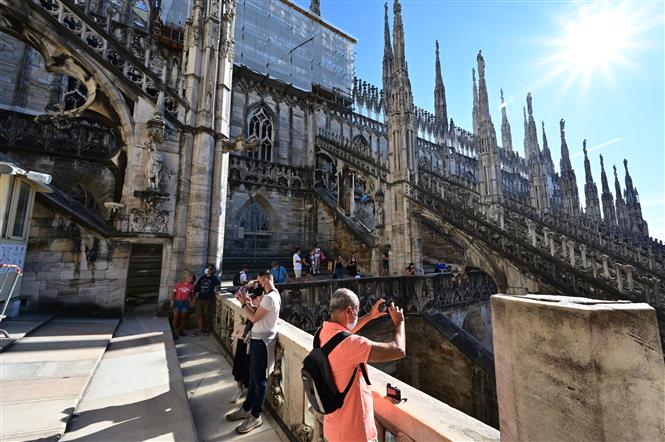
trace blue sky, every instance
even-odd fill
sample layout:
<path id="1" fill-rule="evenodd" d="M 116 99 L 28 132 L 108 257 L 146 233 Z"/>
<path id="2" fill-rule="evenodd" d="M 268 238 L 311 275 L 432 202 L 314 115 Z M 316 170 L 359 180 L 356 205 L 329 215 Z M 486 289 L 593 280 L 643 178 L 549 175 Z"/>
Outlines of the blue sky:
<path id="1" fill-rule="evenodd" d="M 557 170 L 560 157 L 559 119 L 566 119 L 566 136 L 582 199 L 584 179 L 582 140 L 587 137 L 593 176 L 600 193 L 601 186 L 599 154 L 603 154 L 611 190 L 614 195 L 614 181 L 611 166 L 616 163 L 621 184 L 624 189 L 623 158 L 628 158 L 631 175 L 640 195 L 644 215 L 652 236 L 665 240 L 665 126 L 664 102 L 665 66 L 664 29 L 665 1 L 639 2 L 493 1 L 403 0 L 402 6 L 409 71 L 416 105 L 433 111 L 434 63 L 434 41 L 439 38 L 443 73 L 449 116 L 459 125 L 471 130 L 472 87 L 471 74 L 479 48 L 483 50 L 493 120 L 500 140 L 500 88 L 504 89 L 515 148 L 523 154 L 523 127 L 522 110 L 527 92 L 531 90 L 541 146 L 540 120 L 544 121 L 549 144 Z M 356 74 L 360 77 L 380 87 L 383 46 L 383 0 L 321 0 L 322 17 L 357 38 Z M 309 0 L 297 0 L 298 5 L 309 7 Z M 584 71 L 578 75 L 570 75 L 577 69 Z M 392 24 L 392 0 L 389 4 Z"/>

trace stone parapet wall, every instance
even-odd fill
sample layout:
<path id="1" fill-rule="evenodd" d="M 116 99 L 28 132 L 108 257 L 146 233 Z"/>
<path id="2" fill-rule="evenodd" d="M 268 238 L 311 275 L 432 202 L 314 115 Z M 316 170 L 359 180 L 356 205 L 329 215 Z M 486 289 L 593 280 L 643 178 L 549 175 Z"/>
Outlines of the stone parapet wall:
<path id="1" fill-rule="evenodd" d="M 388 440 L 391 433 L 399 440 L 410 441 L 455 441 L 474 440 L 499 441 L 499 432 L 492 428 L 406 384 L 391 376 L 370 366 L 369 375 L 372 382 L 375 413 L 381 440 Z M 322 424 L 309 410 L 300 376 L 301 362 L 311 349 L 313 336 L 281 320 L 278 324 L 278 336 L 276 370 L 269 380 L 267 401 L 284 428 L 295 440 L 313 440 L 317 441 L 322 439 Z M 231 337 L 234 325 L 242 321 L 241 308 L 238 302 L 229 295 L 218 296 L 215 324 L 215 333 L 227 351 L 232 354 L 235 348 L 235 342 Z M 397 405 L 384 398 L 387 383 L 398 386 L 408 401 Z"/>

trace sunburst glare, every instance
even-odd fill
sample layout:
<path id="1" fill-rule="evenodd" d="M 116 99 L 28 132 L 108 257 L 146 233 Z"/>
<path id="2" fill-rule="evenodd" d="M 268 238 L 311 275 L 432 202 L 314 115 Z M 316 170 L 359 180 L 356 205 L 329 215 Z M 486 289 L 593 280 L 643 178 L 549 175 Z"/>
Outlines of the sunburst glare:
<path id="1" fill-rule="evenodd" d="M 592 2 L 590 3 L 574 3 L 574 10 L 569 14 L 556 20 L 559 26 L 558 35 L 543 42 L 549 49 L 548 54 L 539 62 L 547 72 L 532 86 L 532 90 L 554 81 L 560 84 L 561 92 L 566 92 L 574 86 L 579 86 L 581 94 L 587 94 L 592 81 L 602 78 L 609 87 L 615 86 L 615 76 L 619 69 L 630 69 L 638 66 L 635 57 L 638 51 L 648 48 L 649 44 L 643 37 L 646 32 L 663 21 L 662 5 L 646 2 Z"/>

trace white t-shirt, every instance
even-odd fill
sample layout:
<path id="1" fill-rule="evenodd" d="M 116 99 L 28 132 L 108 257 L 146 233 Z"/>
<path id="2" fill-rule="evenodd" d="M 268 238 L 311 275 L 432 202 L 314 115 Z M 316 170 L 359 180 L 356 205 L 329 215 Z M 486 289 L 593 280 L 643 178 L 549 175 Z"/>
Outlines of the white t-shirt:
<path id="1" fill-rule="evenodd" d="M 295 253 L 293 256 L 293 266 L 294 270 L 302 270 L 302 264 L 301 259 L 298 253 Z"/>
<path id="2" fill-rule="evenodd" d="M 269 312 L 260 320 L 255 323 L 254 324 L 251 330 L 251 337 L 254 338 L 258 335 L 255 334 L 262 333 L 260 334 L 270 333 L 272 338 L 277 332 L 277 322 L 281 305 L 281 298 L 279 294 L 276 290 L 274 290 L 264 295 L 259 305 Z"/>
<path id="3" fill-rule="evenodd" d="M 239 275 L 239 277 L 241 284 L 244 284 L 248 282 L 248 277 L 246 272 L 245 271 L 241 271 Z"/>

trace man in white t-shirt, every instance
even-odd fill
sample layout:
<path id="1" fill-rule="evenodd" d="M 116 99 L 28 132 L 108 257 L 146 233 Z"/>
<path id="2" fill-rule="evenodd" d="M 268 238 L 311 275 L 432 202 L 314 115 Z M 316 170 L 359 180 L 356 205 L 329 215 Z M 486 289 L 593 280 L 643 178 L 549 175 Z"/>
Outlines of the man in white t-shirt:
<path id="1" fill-rule="evenodd" d="M 293 258 L 293 267 L 296 280 L 300 280 L 301 279 L 302 269 L 302 262 L 300 254 L 301 254 L 301 249 L 299 249 L 294 253 Z"/>
<path id="2" fill-rule="evenodd" d="M 239 275 L 239 277 L 241 285 L 244 285 L 248 282 L 249 278 L 248 273 L 249 275 L 249 268 L 248 264 L 244 264 L 242 269 Z"/>
<path id="3" fill-rule="evenodd" d="M 258 280 L 266 293 L 254 301 L 246 293 L 242 299 L 244 312 L 253 325 L 250 335 L 250 375 L 249 386 L 246 400 L 240 408 L 226 416 L 229 421 L 244 420 L 242 424 L 235 429 L 240 434 L 248 433 L 262 424 L 261 415 L 267 392 L 267 377 L 274 369 L 274 360 L 277 331 L 277 322 L 281 305 L 281 298 L 274 285 L 273 277 L 270 271 L 265 271 L 259 275 Z"/>

